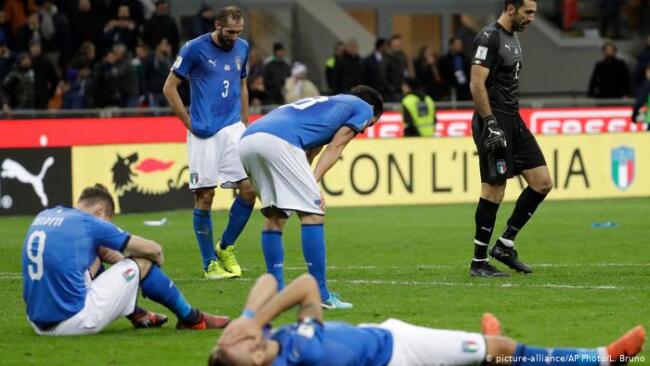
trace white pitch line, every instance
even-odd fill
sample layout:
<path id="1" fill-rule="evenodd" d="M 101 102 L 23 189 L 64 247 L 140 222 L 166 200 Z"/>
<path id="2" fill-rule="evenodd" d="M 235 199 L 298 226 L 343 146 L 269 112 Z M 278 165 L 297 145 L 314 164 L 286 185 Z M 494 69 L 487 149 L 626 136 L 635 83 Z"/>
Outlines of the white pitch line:
<path id="1" fill-rule="evenodd" d="M 364 266 L 327 266 L 327 270 L 372 270 L 379 269 L 383 270 L 388 269 L 442 269 L 465 268 L 469 266 L 465 265 L 420 264 L 409 266 L 376 266 L 372 265 Z M 532 268 L 537 267 L 549 268 L 586 267 L 650 267 L 650 263 L 587 263 L 565 264 L 542 263 L 538 264 L 530 264 Z M 295 271 L 298 270 L 305 270 L 306 266 L 285 266 L 285 270 Z"/>
<path id="2" fill-rule="evenodd" d="M 612 285 L 580 285 L 558 284 L 533 284 L 497 283 L 468 283 L 441 281 L 408 281 L 386 280 L 367 280 L 363 279 L 351 280 L 341 280 L 333 279 L 327 281 L 334 283 L 360 284 L 365 285 L 384 285 L 407 286 L 439 286 L 462 287 L 489 287 L 516 288 L 527 288 L 531 287 L 538 288 L 554 288 L 565 289 L 588 290 L 624 290 L 625 288 Z"/>

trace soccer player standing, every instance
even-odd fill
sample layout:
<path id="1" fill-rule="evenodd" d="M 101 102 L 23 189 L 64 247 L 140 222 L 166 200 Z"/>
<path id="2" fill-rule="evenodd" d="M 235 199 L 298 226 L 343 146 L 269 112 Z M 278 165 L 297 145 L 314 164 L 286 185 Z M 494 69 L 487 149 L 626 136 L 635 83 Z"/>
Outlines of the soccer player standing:
<path id="1" fill-rule="evenodd" d="M 160 244 L 123 231 L 111 223 L 115 207 L 113 199 L 104 186 L 97 185 L 83 190 L 75 208 L 57 207 L 43 211 L 36 216 L 27 233 L 22 253 L 23 297 L 27 307 L 27 316 L 36 333 L 40 335 L 81 335 L 98 333 L 116 319 L 122 316 L 128 316 L 136 327 L 151 325 L 134 322 L 138 309 L 137 304 L 139 287 L 144 296 L 163 305 L 175 313 L 178 318 L 177 329 L 195 329 L 222 328 L 229 322 L 227 317 L 211 315 L 198 310 L 188 303 L 175 285 L 160 268 L 165 262 Z M 110 268 L 100 273 L 96 272 L 102 260 L 114 263 Z M 164 316 L 149 317 L 148 321 L 167 321 Z M 119 252 L 127 250 L 131 256 L 124 258 Z"/>
<path id="2" fill-rule="evenodd" d="M 470 267 L 470 275 L 478 277 L 498 277 L 509 276 L 488 262 L 488 249 L 499 206 L 503 199 L 507 179 L 521 174 L 528 184 L 519 197 L 514 210 L 507 223 L 506 229 L 490 252 L 491 256 L 519 272 L 532 273 L 531 267 L 519 260 L 514 245 L 515 237 L 527 222 L 552 188 L 552 181 L 543 155 L 536 140 L 524 123 L 519 113 L 519 78 L 522 67 L 523 56 L 517 33 L 524 31 L 533 20 L 537 9 L 537 2 L 533 0 L 504 0 L 504 9 L 498 21 L 483 28 L 478 34 L 474 42 L 474 56 L 472 61 L 470 86 L 476 109 L 473 120 L 473 136 L 478 150 L 482 185 L 480 198 L 475 215 L 474 257 Z"/>
<path id="3" fill-rule="evenodd" d="M 351 308 L 352 304 L 341 301 L 338 294 L 329 291 L 326 282 L 326 256 L 324 232 L 324 204 L 318 184 L 326 173 L 339 159 L 345 146 L 359 133 L 376 122 L 383 112 L 383 99 L 378 92 L 368 86 L 357 86 L 350 91 L 349 95 L 323 96 L 305 99 L 279 107 L 262 118 L 246 130 L 240 142 L 239 151 L 243 165 L 253 181 L 259 195 L 265 219 L 261 239 L 267 271 L 275 276 L 280 286 L 284 286 L 283 275 L 284 255 L 282 237 L 282 231 L 291 212 L 296 212 L 301 222 L 301 237 L 303 254 L 309 271 L 317 280 L 323 307 L 331 309 Z M 326 146 L 312 173 L 310 164 L 325 144 Z"/>
<path id="4" fill-rule="evenodd" d="M 181 50 L 165 83 L 163 91 L 172 109 L 188 130 L 187 136 L 190 177 L 190 188 L 195 194 L 194 229 L 203 261 L 204 276 L 209 279 L 221 279 L 241 276 L 241 269 L 235 257 L 234 244 L 250 217 L 255 200 L 255 192 L 242 167 L 237 150 L 238 142 L 248 123 L 248 92 L 246 84 L 249 44 L 240 38 L 244 25 L 242 11 L 235 7 L 224 7 L 215 19 L 215 31 L 188 41 Z M 218 184 L 223 188 L 238 188 L 239 192 L 230 209 L 229 221 L 218 243 L 214 244 L 212 230 L 211 211 L 215 188 Z M 190 114 L 185 109 L 177 89 L 184 80 L 189 80 L 191 96 Z"/>

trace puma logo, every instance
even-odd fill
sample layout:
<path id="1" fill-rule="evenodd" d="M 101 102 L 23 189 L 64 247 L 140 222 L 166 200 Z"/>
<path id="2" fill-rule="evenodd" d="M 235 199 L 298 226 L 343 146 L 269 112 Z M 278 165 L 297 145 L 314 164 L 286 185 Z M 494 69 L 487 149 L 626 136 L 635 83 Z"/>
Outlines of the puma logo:
<path id="1" fill-rule="evenodd" d="M 216 67 L 217 65 L 217 60 L 208 59 L 208 62 L 214 66 L 212 67 Z"/>
<path id="2" fill-rule="evenodd" d="M 6 159 L 2 162 L 0 177 L 12 179 L 17 179 L 19 182 L 32 185 L 36 195 L 40 198 L 42 206 L 45 207 L 48 205 L 48 198 L 44 190 L 44 185 L 43 180 L 48 169 L 53 165 L 55 161 L 53 157 L 48 157 L 43 163 L 40 173 L 37 176 L 32 174 L 19 163 L 11 159 Z"/>

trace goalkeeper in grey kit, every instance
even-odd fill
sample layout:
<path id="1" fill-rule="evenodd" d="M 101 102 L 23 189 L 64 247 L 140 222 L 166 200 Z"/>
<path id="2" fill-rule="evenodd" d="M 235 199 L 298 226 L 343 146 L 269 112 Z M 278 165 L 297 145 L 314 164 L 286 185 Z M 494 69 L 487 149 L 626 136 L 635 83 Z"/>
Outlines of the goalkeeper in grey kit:
<path id="1" fill-rule="evenodd" d="M 518 272 L 531 273 L 532 269 L 519 258 L 514 246 L 515 237 L 527 222 L 552 188 L 552 181 L 543 155 L 535 138 L 525 125 L 519 113 L 519 77 L 522 67 L 523 56 L 517 33 L 524 31 L 533 20 L 537 9 L 537 2 L 533 0 L 504 0 L 503 12 L 497 21 L 483 28 L 476 37 L 474 43 L 474 56 L 472 61 L 470 86 L 476 109 L 472 124 L 473 136 L 478 150 L 482 185 L 480 199 L 477 206 L 475 217 L 474 257 L 470 266 L 470 275 L 476 277 L 502 277 L 510 275 L 501 271 L 488 262 L 488 249 L 499 206 L 503 200 L 507 179 L 520 174 L 528 184 L 519 197 L 503 233 L 489 252 L 490 256 Z"/>

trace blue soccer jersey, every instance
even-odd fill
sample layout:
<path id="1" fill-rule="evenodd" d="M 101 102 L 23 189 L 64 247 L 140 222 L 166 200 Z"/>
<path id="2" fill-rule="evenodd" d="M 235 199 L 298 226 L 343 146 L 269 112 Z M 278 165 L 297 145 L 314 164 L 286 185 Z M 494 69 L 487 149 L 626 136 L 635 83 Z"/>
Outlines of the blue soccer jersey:
<path id="1" fill-rule="evenodd" d="M 311 319 L 295 324 L 282 327 L 276 330 L 270 338 L 280 343 L 280 351 L 272 366 L 310 365 L 325 366 L 331 365 L 368 366 L 384 366 L 388 364 L 392 356 L 393 344 L 392 334 L 388 330 L 372 327 L 357 327 L 343 322 L 327 322 L 323 324 Z"/>
<path id="2" fill-rule="evenodd" d="M 86 272 L 97 257 L 98 247 L 102 246 L 112 249 L 122 251 L 128 242 L 130 235 L 109 222 L 78 210 L 59 206 L 54 208 L 45 210 L 38 214 L 32 223 L 27 233 L 22 252 L 23 298 L 27 305 L 27 314 L 30 320 L 39 326 L 43 326 L 62 321 L 74 315 L 84 307 L 87 290 L 86 279 Z"/>
<path id="3" fill-rule="evenodd" d="M 204 138 L 212 136 L 225 127 L 241 121 L 241 79 L 246 78 L 247 74 L 246 68 L 249 49 L 248 43 L 242 39 L 237 39 L 232 49 L 227 51 L 219 47 L 213 40 L 210 32 L 187 42 L 182 48 L 172 68 L 172 72 L 177 76 L 190 82 L 191 103 L 190 110 L 191 132 L 197 136 Z"/>
<path id="4" fill-rule="evenodd" d="M 323 96 L 305 99 L 279 107 L 255 122 L 246 130 L 242 137 L 260 132 L 268 133 L 283 139 L 293 145 L 305 149 L 310 149 L 328 144 L 341 127 L 346 126 L 358 133 L 364 130 L 373 116 L 373 109 L 369 104 L 355 96 L 342 94 L 330 97 Z"/>

